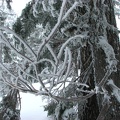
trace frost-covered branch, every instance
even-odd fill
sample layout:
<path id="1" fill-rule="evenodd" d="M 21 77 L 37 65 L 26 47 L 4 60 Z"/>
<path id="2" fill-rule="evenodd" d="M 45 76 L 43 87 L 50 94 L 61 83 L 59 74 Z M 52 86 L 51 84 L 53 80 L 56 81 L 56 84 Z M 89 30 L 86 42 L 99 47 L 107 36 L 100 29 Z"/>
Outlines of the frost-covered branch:
<path id="1" fill-rule="evenodd" d="M 64 43 L 59 51 L 57 58 L 60 59 L 62 55 L 63 51 L 66 46 L 71 40 L 80 39 L 87 37 L 87 34 L 84 35 L 80 34 L 81 35 L 76 35 L 71 37 Z"/>
<path id="2" fill-rule="evenodd" d="M 55 54 L 53 50 L 49 44 L 47 42 L 46 46 L 52 55 L 57 65 L 58 61 L 57 56 Z"/>
<path id="3" fill-rule="evenodd" d="M 104 120 L 105 118 L 105 116 L 107 112 L 110 107 L 110 103 L 106 102 L 108 103 L 105 103 L 105 104 L 102 108 L 98 117 L 97 120 Z"/>
<path id="4" fill-rule="evenodd" d="M 70 72 L 72 61 L 72 57 L 70 49 L 67 47 L 66 49 L 68 53 L 68 65 L 65 76 L 63 80 L 63 81 L 66 80 Z"/>
<path id="5" fill-rule="evenodd" d="M 106 60 L 108 64 L 109 64 L 108 69 L 112 69 L 110 70 L 116 72 L 117 70 L 117 61 L 115 57 L 114 49 L 113 48 L 108 42 L 106 38 L 107 37 L 99 36 L 99 40 L 98 45 L 100 45 L 100 46 L 103 50 L 106 56 Z"/>
<path id="6" fill-rule="evenodd" d="M 51 32 L 45 40 L 43 40 L 43 42 L 40 46 L 38 52 L 38 58 L 40 55 L 40 53 L 43 48 L 44 47 L 46 43 L 48 43 L 53 36 L 56 32 L 60 24 L 62 19 L 65 6 L 67 2 L 67 0 L 63 0 L 63 2 L 60 10 L 60 14 L 58 18 L 58 20 L 56 24 L 52 30 L 51 31 Z"/>
<path id="7" fill-rule="evenodd" d="M 13 75 L 15 74 L 11 72 L 4 64 L 0 62 L 0 66 L 6 71 L 13 77 L 16 78 L 18 76 Z"/>
<path id="8" fill-rule="evenodd" d="M 32 60 L 28 57 L 19 52 L 18 50 L 13 47 L 9 41 L 8 40 L 6 44 L 5 42 L 6 46 L 7 46 L 12 50 L 18 55 L 26 60 L 30 62 L 33 62 L 33 60 Z"/>
<path id="9" fill-rule="evenodd" d="M 114 83 L 112 79 L 110 79 L 109 81 L 108 79 L 107 85 L 110 86 L 110 87 L 112 91 L 112 95 L 116 98 L 119 103 L 120 103 L 120 88 L 117 87 Z"/>
<path id="10" fill-rule="evenodd" d="M 72 6 L 65 14 L 62 19 L 63 22 L 69 15 L 76 7 L 79 3 L 77 2 L 75 2 Z M 82 3 L 81 2 L 81 4 L 82 4 Z"/>
<path id="11" fill-rule="evenodd" d="M 36 55 L 29 45 L 23 40 L 13 31 L 10 29 L 3 26 L 0 26 L 0 30 L 2 30 L 6 31 L 6 32 L 11 34 L 17 38 L 23 45 L 24 43 L 24 45 L 34 57 L 36 59 L 37 56 Z"/>
<path id="12" fill-rule="evenodd" d="M 104 76 L 103 78 L 98 85 L 99 87 L 103 87 L 107 81 L 109 76 L 111 75 L 111 70 L 107 70 L 107 71 Z"/>
<path id="13" fill-rule="evenodd" d="M 52 60 L 45 58 L 42 59 L 35 63 L 36 64 L 37 64 L 44 62 L 48 62 L 52 64 L 50 65 L 52 65 L 54 69 L 54 74 L 56 70 L 56 65 L 55 64 Z"/>
<path id="14" fill-rule="evenodd" d="M 70 102 L 74 101 L 78 101 L 81 102 L 79 101 L 84 101 L 91 97 L 96 93 L 92 91 L 91 93 L 90 93 L 85 96 L 78 97 L 74 97 L 66 98 L 57 96 L 53 96 L 53 98 L 59 101 L 66 101 Z"/>
<path id="15" fill-rule="evenodd" d="M 33 76 L 28 73 L 24 70 L 18 65 L 20 71 L 19 73 L 20 75 L 20 72 L 23 72 L 23 74 L 25 74 L 27 76 L 32 78 L 33 79 L 37 80 L 36 77 Z"/>

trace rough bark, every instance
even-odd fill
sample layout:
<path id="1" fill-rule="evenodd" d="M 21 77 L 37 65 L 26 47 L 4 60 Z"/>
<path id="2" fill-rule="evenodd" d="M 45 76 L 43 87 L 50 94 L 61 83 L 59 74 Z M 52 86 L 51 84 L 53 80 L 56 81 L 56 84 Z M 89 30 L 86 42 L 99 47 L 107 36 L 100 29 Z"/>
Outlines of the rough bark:
<path id="1" fill-rule="evenodd" d="M 104 106 L 103 103 L 103 95 L 95 95 L 89 99 L 88 100 L 82 116 L 81 115 L 81 106 L 79 103 L 78 108 L 78 115 L 80 120 L 119 120 L 120 116 L 120 110 L 118 101 L 113 97 L 111 96 L 110 103 L 111 101 L 111 104 L 107 103 L 106 102 Z M 98 32 L 96 32 L 97 21 L 94 21 L 91 16 L 89 19 L 89 23 L 91 28 L 91 32 L 90 34 L 91 36 L 90 41 L 94 50 L 94 58 L 91 59 L 93 59 L 95 58 L 93 65 L 92 71 L 89 76 L 89 84 L 91 88 L 95 88 L 95 85 L 99 84 L 99 83 L 105 75 L 106 69 L 107 64 L 105 58 L 106 57 L 104 52 L 102 49 L 98 49 L 97 47 L 92 40 L 97 40 L 97 36 L 99 35 L 103 35 L 103 32 L 105 32 L 101 29 L 100 28 Z M 117 32 L 113 31 L 110 29 L 106 28 L 108 43 L 113 47 L 116 57 L 118 61 L 120 60 L 119 40 Z M 116 27 L 116 23 L 114 11 L 112 0 L 105 0 L 105 3 L 107 7 L 105 16 L 106 14 L 107 22 L 111 25 L 112 25 Z M 113 80 L 118 87 L 120 87 L 120 83 L 119 78 L 120 78 L 119 69 L 120 63 L 119 61 L 118 64 L 118 68 L 117 72 L 112 73 L 109 78 L 113 79 Z M 86 58 L 83 60 L 83 64 L 86 61 L 90 54 L 89 55 L 90 51 L 89 46 L 87 46 L 87 49 L 82 50 L 83 54 L 82 53 L 82 58 Z M 94 1 L 90 0 L 91 14 L 93 14 L 93 2 Z M 101 11 L 102 13 L 102 5 L 100 1 L 98 1 L 97 6 Z M 106 88 L 108 91 L 110 95 L 111 95 L 111 92 L 108 86 L 106 86 Z M 84 66 L 84 69 L 88 68 L 86 67 L 88 66 Z M 97 117 L 98 115 L 98 119 Z"/>

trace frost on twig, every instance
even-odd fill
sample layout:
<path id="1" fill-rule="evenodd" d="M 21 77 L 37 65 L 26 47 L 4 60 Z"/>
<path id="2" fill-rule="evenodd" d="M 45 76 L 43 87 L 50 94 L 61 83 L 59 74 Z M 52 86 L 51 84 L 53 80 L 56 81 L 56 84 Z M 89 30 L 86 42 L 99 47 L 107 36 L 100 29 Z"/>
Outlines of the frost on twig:
<path id="1" fill-rule="evenodd" d="M 84 34 L 75 35 L 75 36 L 70 37 L 62 46 L 61 49 L 60 49 L 57 57 L 59 59 L 61 58 L 64 49 L 70 41 L 75 40 L 75 39 L 79 39 L 80 43 L 82 38 L 86 38 L 87 37 L 87 33 Z M 82 43 L 81 43 L 82 44 Z M 82 46 L 82 45 L 81 46 Z"/>
<path id="2" fill-rule="evenodd" d="M 75 2 L 72 6 L 66 13 L 63 17 L 62 20 L 62 21 L 66 19 L 73 10 L 74 8 L 75 10 L 75 8 L 78 4 L 78 2 Z"/>
<path id="3" fill-rule="evenodd" d="M 31 62 L 33 62 L 33 60 L 27 55 L 31 55 L 34 59 L 35 61 L 36 57 L 36 54 L 35 53 L 29 45 L 23 40 L 13 31 L 10 29 L 3 26 L 0 26 L 0 30 L 1 42 L 3 43 L 13 51 L 16 55 L 17 56 L 18 54 L 18 56 L 27 60 Z M 21 53 L 19 49 L 15 48 L 15 46 L 13 44 L 14 41 L 18 41 L 25 46 L 27 53 L 30 53 L 26 55 L 25 55 Z M 10 38 L 6 37 L 5 34 L 11 35 L 13 37 Z"/>
<path id="4" fill-rule="evenodd" d="M 119 103 L 120 103 L 120 88 L 117 87 L 114 83 L 112 79 L 110 79 L 109 81 L 108 79 L 107 85 L 110 86 L 110 87 L 112 91 L 112 95 L 116 98 Z"/>
<path id="5" fill-rule="evenodd" d="M 106 62 L 109 64 L 108 67 L 110 70 L 116 72 L 117 70 L 117 66 L 116 68 L 117 64 L 117 59 L 116 61 L 114 50 L 112 46 L 108 43 L 107 38 L 103 36 L 99 36 L 99 41 L 98 42 L 99 48 L 100 46 L 103 50 L 106 56 Z"/>
<path id="6" fill-rule="evenodd" d="M 98 117 L 97 120 L 104 120 L 105 118 L 105 116 L 110 106 L 110 103 L 106 103 L 102 108 Z"/>
<path id="7" fill-rule="evenodd" d="M 40 56 L 40 55 L 43 48 L 50 40 L 56 32 L 61 23 L 62 19 L 65 6 L 67 2 L 67 0 L 64 0 L 62 3 L 62 4 L 59 15 L 57 22 L 53 29 L 51 31 L 47 38 L 44 40 L 42 40 L 43 43 L 39 46 L 38 55 L 38 61 Z"/>

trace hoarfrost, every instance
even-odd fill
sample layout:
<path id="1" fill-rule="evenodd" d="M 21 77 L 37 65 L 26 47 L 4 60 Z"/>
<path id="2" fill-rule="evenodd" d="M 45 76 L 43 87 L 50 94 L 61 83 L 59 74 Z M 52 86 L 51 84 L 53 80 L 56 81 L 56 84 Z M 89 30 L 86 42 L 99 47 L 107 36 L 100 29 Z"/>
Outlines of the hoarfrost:
<path id="1" fill-rule="evenodd" d="M 112 69 L 111 70 L 116 72 L 117 70 L 117 66 L 116 68 L 117 63 L 117 59 L 116 61 L 114 50 L 112 46 L 108 43 L 107 38 L 103 36 L 99 36 L 99 40 L 98 45 L 100 45 L 100 46 L 104 51 L 105 54 L 107 58 L 106 60 L 109 65 L 108 68 Z"/>
<path id="2" fill-rule="evenodd" d="M 75 118 L 76 113 L 75 109 L 71 108 L 70 109 L 66 109 L 62 116 L 62 119 L 64 120 L 68 120 L 70 118 Z"/>
<path id="3" fill-rule="evenodd" d="M 112 91 L 112 95 L 115 96 L 115 97 L 120 104 L 120 88 L 117 87 L 114 83 L 112 79 L 110 79 L 107 84 L 108 85 L 111 87 Z"/>
<path id="4" fill-rule="evenodd" d="M 66 13 L 63 17 L 62 20 L 65 20 L 73 10 L 78 4 L 78 2 L 75 2 L 73 5 Z"/>

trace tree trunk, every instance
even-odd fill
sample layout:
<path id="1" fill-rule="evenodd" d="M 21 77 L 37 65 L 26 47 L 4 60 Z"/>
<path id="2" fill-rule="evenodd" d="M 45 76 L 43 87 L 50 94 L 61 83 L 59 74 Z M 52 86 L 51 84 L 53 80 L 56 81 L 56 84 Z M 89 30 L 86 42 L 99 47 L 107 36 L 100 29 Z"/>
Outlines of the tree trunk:
<path id="1" fill-rule="evenodd" d="M 102 28 L 97 29 L 97 24 L 99 20 L 99 18 L 97 18 L 96 22 L 92 17 L 92 15 L 98 13 L 94 13 L 94 7 L 93 0 L 90 0 L 89 5 L 91 14 L 89 18 L 89 22 L 90 28 L 91 32 L 90 33 L 91 37 L 89 41 L 90 44 L 87 44 L 86 49 L 84 48 L 82 48 L 82 60 L 83 58 L 85 59 L 81 61 L 83 65 L 88 58 L 89 58 L 90 54 L 93 54 L 92 56 L 92 60 L 90 61 L 94 60 L 91 70 L 91 72 L 89 75 L 88 82 L 87 82 L 90 87 L 90 89 L 94 89 L 97 84 L 101 81 L 104 76 L 106 72 L 106 68 L 107 64 L 105 58 L 106 57 L 104 52 L 102 49 L 98 49 L 93 40 L 96 42 L 98 36 L 103 36 L 103 35 L 106 30 L 107 34 L 108 43 L 113 47 L 117 59 L 118 61 L 120 60 L 120 53 L 119 44 L 119 40 L 117 32 L 115 32 L 108 28 L 105 29 L 105 31 Z M 120 118 L 120 110 L 118 101 L 113 97 L 110 98 L 111 103 L 110 105 L 105 103 L 106 105 L 103 106 L 104 103 L 102 102 L 103 100 L 103 95 L 94 95 L 94 96 L 88 99 L 84 109 L 83 112 L 82 116 L 81 113 L 81 103 L 78 104 L 78 117 L 80 120 L 119 120 Z M 111 25 L 115 26 L 116 28 L 116 23 L 113 5 L 112 0 L 105 0 L 105 5 L 107 6 L 106 10 L 106 14 L 107 22 Z M 120 87 L 120 83 L 118 79 L 120 78 L 119 69 L 120 63 L 119 61 L 118 63 L 118 68 L 117 72 L 112 73 L 108 79 L 113 79 L 114 83 L 119 87 Z M 100 11 L 102 16 L 103 3 L 102 5 L 101 1 L 97 1 L 97 7 Z M 85 66 L 82 66 L 82 68 L 87 69 L 87 67 L 88 67 L 90 63 L 86 63 L 89 64 Z M 110 95 L 111 93 L 110 89 L 107 85 L 106 88 L 109 92 Z M 92 52 L 89 46 L 93 47 L 93 53 Z M 104 113 L 103 111 L 104 109 Z M 96 118 L 98 117 L 98 119 Z M 98 116 L 99 115 L 99 118 Z"/>

